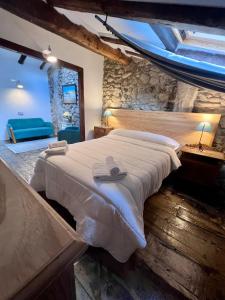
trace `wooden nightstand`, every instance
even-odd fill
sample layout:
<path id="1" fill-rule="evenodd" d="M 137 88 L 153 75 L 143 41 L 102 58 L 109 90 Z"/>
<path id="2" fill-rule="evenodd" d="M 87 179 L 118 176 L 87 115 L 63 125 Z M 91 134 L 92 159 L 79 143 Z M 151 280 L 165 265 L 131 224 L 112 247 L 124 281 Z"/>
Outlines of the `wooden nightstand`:
<path id="1" fill-rule="evenodd" d="M 181 153 L 182 153 L 180 158 L 182 165 L 178 170 L 176 175 L 176 179 L 178 183 L 182 183 L 187 191 L 190 190 L 203 190 L 204 194 L 212 198 L 213 196 L 213 202 L 220 198 L 221 192 L 224 196 L 225 190 L 225 157 L 223 153 L 210 150 L 199 151 L 199 148 L 193 148 L 185 146 L 181 149 Z"/>
<path id="2" fill-rule="evenodd" d="M 112 127 L 96 126 L 94 128 L 94 138 L 98 138 L 102 137 L 106 135 L 112 130 L 114 129 Z"/>

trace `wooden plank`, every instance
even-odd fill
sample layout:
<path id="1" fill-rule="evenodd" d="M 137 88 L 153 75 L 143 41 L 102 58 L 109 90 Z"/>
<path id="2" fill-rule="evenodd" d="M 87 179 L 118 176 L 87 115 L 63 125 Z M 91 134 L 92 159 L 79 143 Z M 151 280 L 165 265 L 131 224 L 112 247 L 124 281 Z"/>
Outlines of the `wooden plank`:
<path id="1" fill-rule="evenodd" d="M 124 51 L 129 55 L 130 55 L 143 59 L 147 59 L 141 54 L 133 51 L 127 50 Z"/>
<path id="2" fill-rule="evenodd" d="M 197 113 L 177 112 L 153 111 L 130 110 L 123 109 L 110 109 L 113 115 L 109 117 L 109 126 L 115 128 L 123 128 L 137 130 L 149 131 L 158 134 L 162 134 L 173 138 L 183 145 L 186 144 L 192 144 L 198 142 L 199 138 L 199 132 L 195 130 L 197 126 L 200 122 L 208 120 L 212 126 L 212 133 L 205 132 L 202 143 L 211 146 L 214 139 L 215 135 L 221 115 L 219 114 L 209 114 Z"/>
<path id="3" fill-rule="evenodd" d="M 190 235 L 192 234 L 188 232 L 188 228 L 187 224 L 185 230 L 178 227 L 157 215 L 152 215 L 151 219 L 146 222 L 150 233 L 152 233 L 164 242 L 167 246 L 172 248 L 176 251 L 183 254 L 184 256 L 189 258 L 193 261 L 212 270 L 216 270 L 225 275 L 225 263 L 224 256 L 225 252 L 224 249 L 217 248 L 216 246 L 209 241 L 208 242 L 204 241 L 197 237 Z M 176 221 L 179 222 L 179 220 Z"/>
<path id="4" fill-rule="evenodd" d="M 127 46 L 127 44 L 122 41 L 123 40 L 117 38 L 111 37 L 100 35 L 101 40 L 105 41 L 106 42 L 114 44 Z"/>
<path id="5" fill-rule="evenodd" d="M 160 193 L 147 200 L 145 204 L 145 209 L 144 213 L 146 218 L 150 218 L 151 213 L 156 207 L 165 213 L 171 213 L 174 217 L 178 217 L 190 223 L 191 224 L 201 228 L 208 232 L 210 232 L 221 237 L 225 237 L 225 218 L 222 212 L 220 216 L 216 211 L 217 216 L 215 218 L 215 212 L 213 216 L 213 214 L 208 212 L 207 215 L 198 209 L 187 202 L 187 200 L 184 200 L 176 195 L 172 195 L 171 193 Z"/>
<path id="6" fill-rule="evenodd" d="M 154 3 L 148 3 L 145 1 L 106 1 L 102 0 L 100 1 L 88 0 L 84 1 L 80 0 L 73 1 L 69 0 L 52 0 L 53 6 L 64 8 L 70 10 L 100 14 L 108 14 L 109 16 L 140 20 L 152 23 L 158 23 L 166 25 L 171 25 L 179 28 L 180 29 L 204 31 L 210 33 L 223 33 L 225 29 L 225 21 L 224 17 L 225 13 L 225 8 L 219 7 L 203 7 L 197 1 L 195 6 L 187 5 L 182 5 Z"/>
<path id="7" fill-rule="evenodd" d="M 18 16 L 47 30 L 59 35 L 64 38 L 69 40 L 96 53 L 104 56 L 123 64 L 127 64 L 130 62 L 130 58 L 124 54 L 118 49 L 115 49 L 104 43 L 101 40 L 98 36 L 89 31 L 85 27 L 73 23 L 67 18 L 62 14 L 61 14 L 51 6 L 45 3 L 44 1 L 36 0 L 25 1 L 21 0 L 7 0 L 9 1 L 0 0 L 0 7 L 1 7 Z"/>
<path id="8" fill-rule="evenodd" d="M 219 214 L 212 211 L 208 212 L 203 210 L 199 207 L 176 194 L 164 189 L 146 201 L 144 213 L 145 228 L 145 232 L 148 243 L 145 249 L 137 250 L 137 255 L 156 273 L 163 278 L 172 286 L 177 289 L 187 297 L 191 299 L 208 299 L 212 300 L 225 299 L 225 262 L 224 258 L 225 252 L 224 217 L 223 213 Z"/>
<path id="9" fill-rule="evenodd" d="M 75 231 L 66 223 L 62 220 L 59 216 L 31 187 L 18 177 L 0 160 L 0 238 L 1 242 L 0 247 L 0 255 L 1 259 L 0 270 L 0 282 L 1 300 L 14 298 L 19 299 L 31 299 L 39 294 L 41 290 L 45 290 L 48 286 L 65 266 L 75 260 L 87 249 L 87 245 L 82 242 Z"/>
<path id="10" fill-rule="evenodd" d="M 14 128 L 10 127 L 10 132 L 13 143 L 16 144 L 16 140 L 13 129 Z"/>
<path id="11" fill-rule="evenodd" d="M 205 275 L 200 266 L 190 261 L 186 258 L 163 245 L 158 238 L 151 234 L 148 238 L 148 246 L 142 250 L 138 250 L 137 254 L 139 258 L 143 260 L 153 271 L 164 279 L 168 283 L 173 287 L 183 293 L 187 298 L 197 300 L 201 293 L 203 289 L 202 282 Z M 198 287 L 196 290 L 196 285 Z"/>
<path id="12" fill-rule="evenodd" d="M 153 206 L 151 207 L 151 217 L 153 220 L 158 217 L 164 220 L 169 224 L 181 230 L 185 233 L 186 237 L 189 237 L 192 242 L 200 243 L 203 247 L 211 246 L 221 250 L 225 252 L 225 236 L 218 236 L 215 231 L 210 232 L 207 227 L 202 228 L 197 225 L 197 224 L 189 222 L 183 220 L 178 217 L 166 212 L 167 211 Z M 146 221 L 145 228 L 147 235 L 151 230 L 151 225 L 149 225 L 148 221 Z M 145 213 L 145 218 L 147 219 L 146 215 Z M 150 216 L 148 216 L 148 220 L 149 218 Z M 150 211 L 149 214 L 150 215 Z"/>
<path id="13" fill-rule="evenodd" d="M 225 285 L 224 287 L 225 278 L 217 273 L 211 273 L 206 269 L 178 253 L 168 248 L 157 238 L 151 234 L 148 238 L 148 245 L 145 249 L 137 251 L 137 256 L 142 260 L 157 274 L 173 287 L 177 289 L 189 299 L 198 300 L 208 299 L 212 300 L 225 299 Z"/>

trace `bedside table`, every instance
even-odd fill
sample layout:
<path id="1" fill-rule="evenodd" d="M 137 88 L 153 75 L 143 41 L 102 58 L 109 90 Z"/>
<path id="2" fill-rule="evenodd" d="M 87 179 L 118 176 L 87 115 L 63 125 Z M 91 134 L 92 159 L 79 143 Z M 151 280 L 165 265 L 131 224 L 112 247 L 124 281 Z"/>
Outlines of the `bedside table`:
<path id="1" fill-rule="evenodd" d="M 112 127 L 96 126 L 94 128 L 94 138 L 99 138 L 105 136 L 112 130 L 114 129 Z"/>
<path id="2" fill-rule="evenodd" d="M 177 170 L 176 178 L 177 182 L 182 183 L 187 191 L 196 191 L 201 190 L 206 197 L 213 198 L 213 200 L 221 198 L 222 202 L 223 200 L 220 195 L 225 193 L 225 157 L 223 153 L 210 150 L 199 151 L 199 148 L 192 148 L 188 146 L 184 146 L 181 150 L 181 156 L 180 158 L 182 166 Z"/>

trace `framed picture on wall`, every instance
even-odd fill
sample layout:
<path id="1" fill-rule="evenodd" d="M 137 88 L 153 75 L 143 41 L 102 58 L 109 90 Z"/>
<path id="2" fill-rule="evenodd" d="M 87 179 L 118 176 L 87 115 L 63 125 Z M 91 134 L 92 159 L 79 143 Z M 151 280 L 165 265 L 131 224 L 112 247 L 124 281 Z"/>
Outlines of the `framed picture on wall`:
<path id="1" fill-rule="evenodd" d="M 62 86 L 63 100 L 64 104 L 75 104 L 77 105 L 78 103 L 77 86 L 76 84 L 67 84 L 69 85 L 64 85 Z"/>

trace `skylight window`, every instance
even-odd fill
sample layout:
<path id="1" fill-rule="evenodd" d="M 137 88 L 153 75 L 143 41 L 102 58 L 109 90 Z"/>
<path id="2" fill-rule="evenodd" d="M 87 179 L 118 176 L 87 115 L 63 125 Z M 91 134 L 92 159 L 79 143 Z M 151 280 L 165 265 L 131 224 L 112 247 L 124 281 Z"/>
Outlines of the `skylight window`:
<path id="1" fill-rule="evenodd" d="M 186 36 L 185 39 L 183 41 L 184 44 L 192 45 L 198 47 L 200 47 L 204 49 L 208 49 L 213 50 L 216 52 L 220 51 L 225 52 L 225 36 L 221 35 L 216 35 L 207 33 L 199 32 L 187 31 L 185 32 Z"/>

